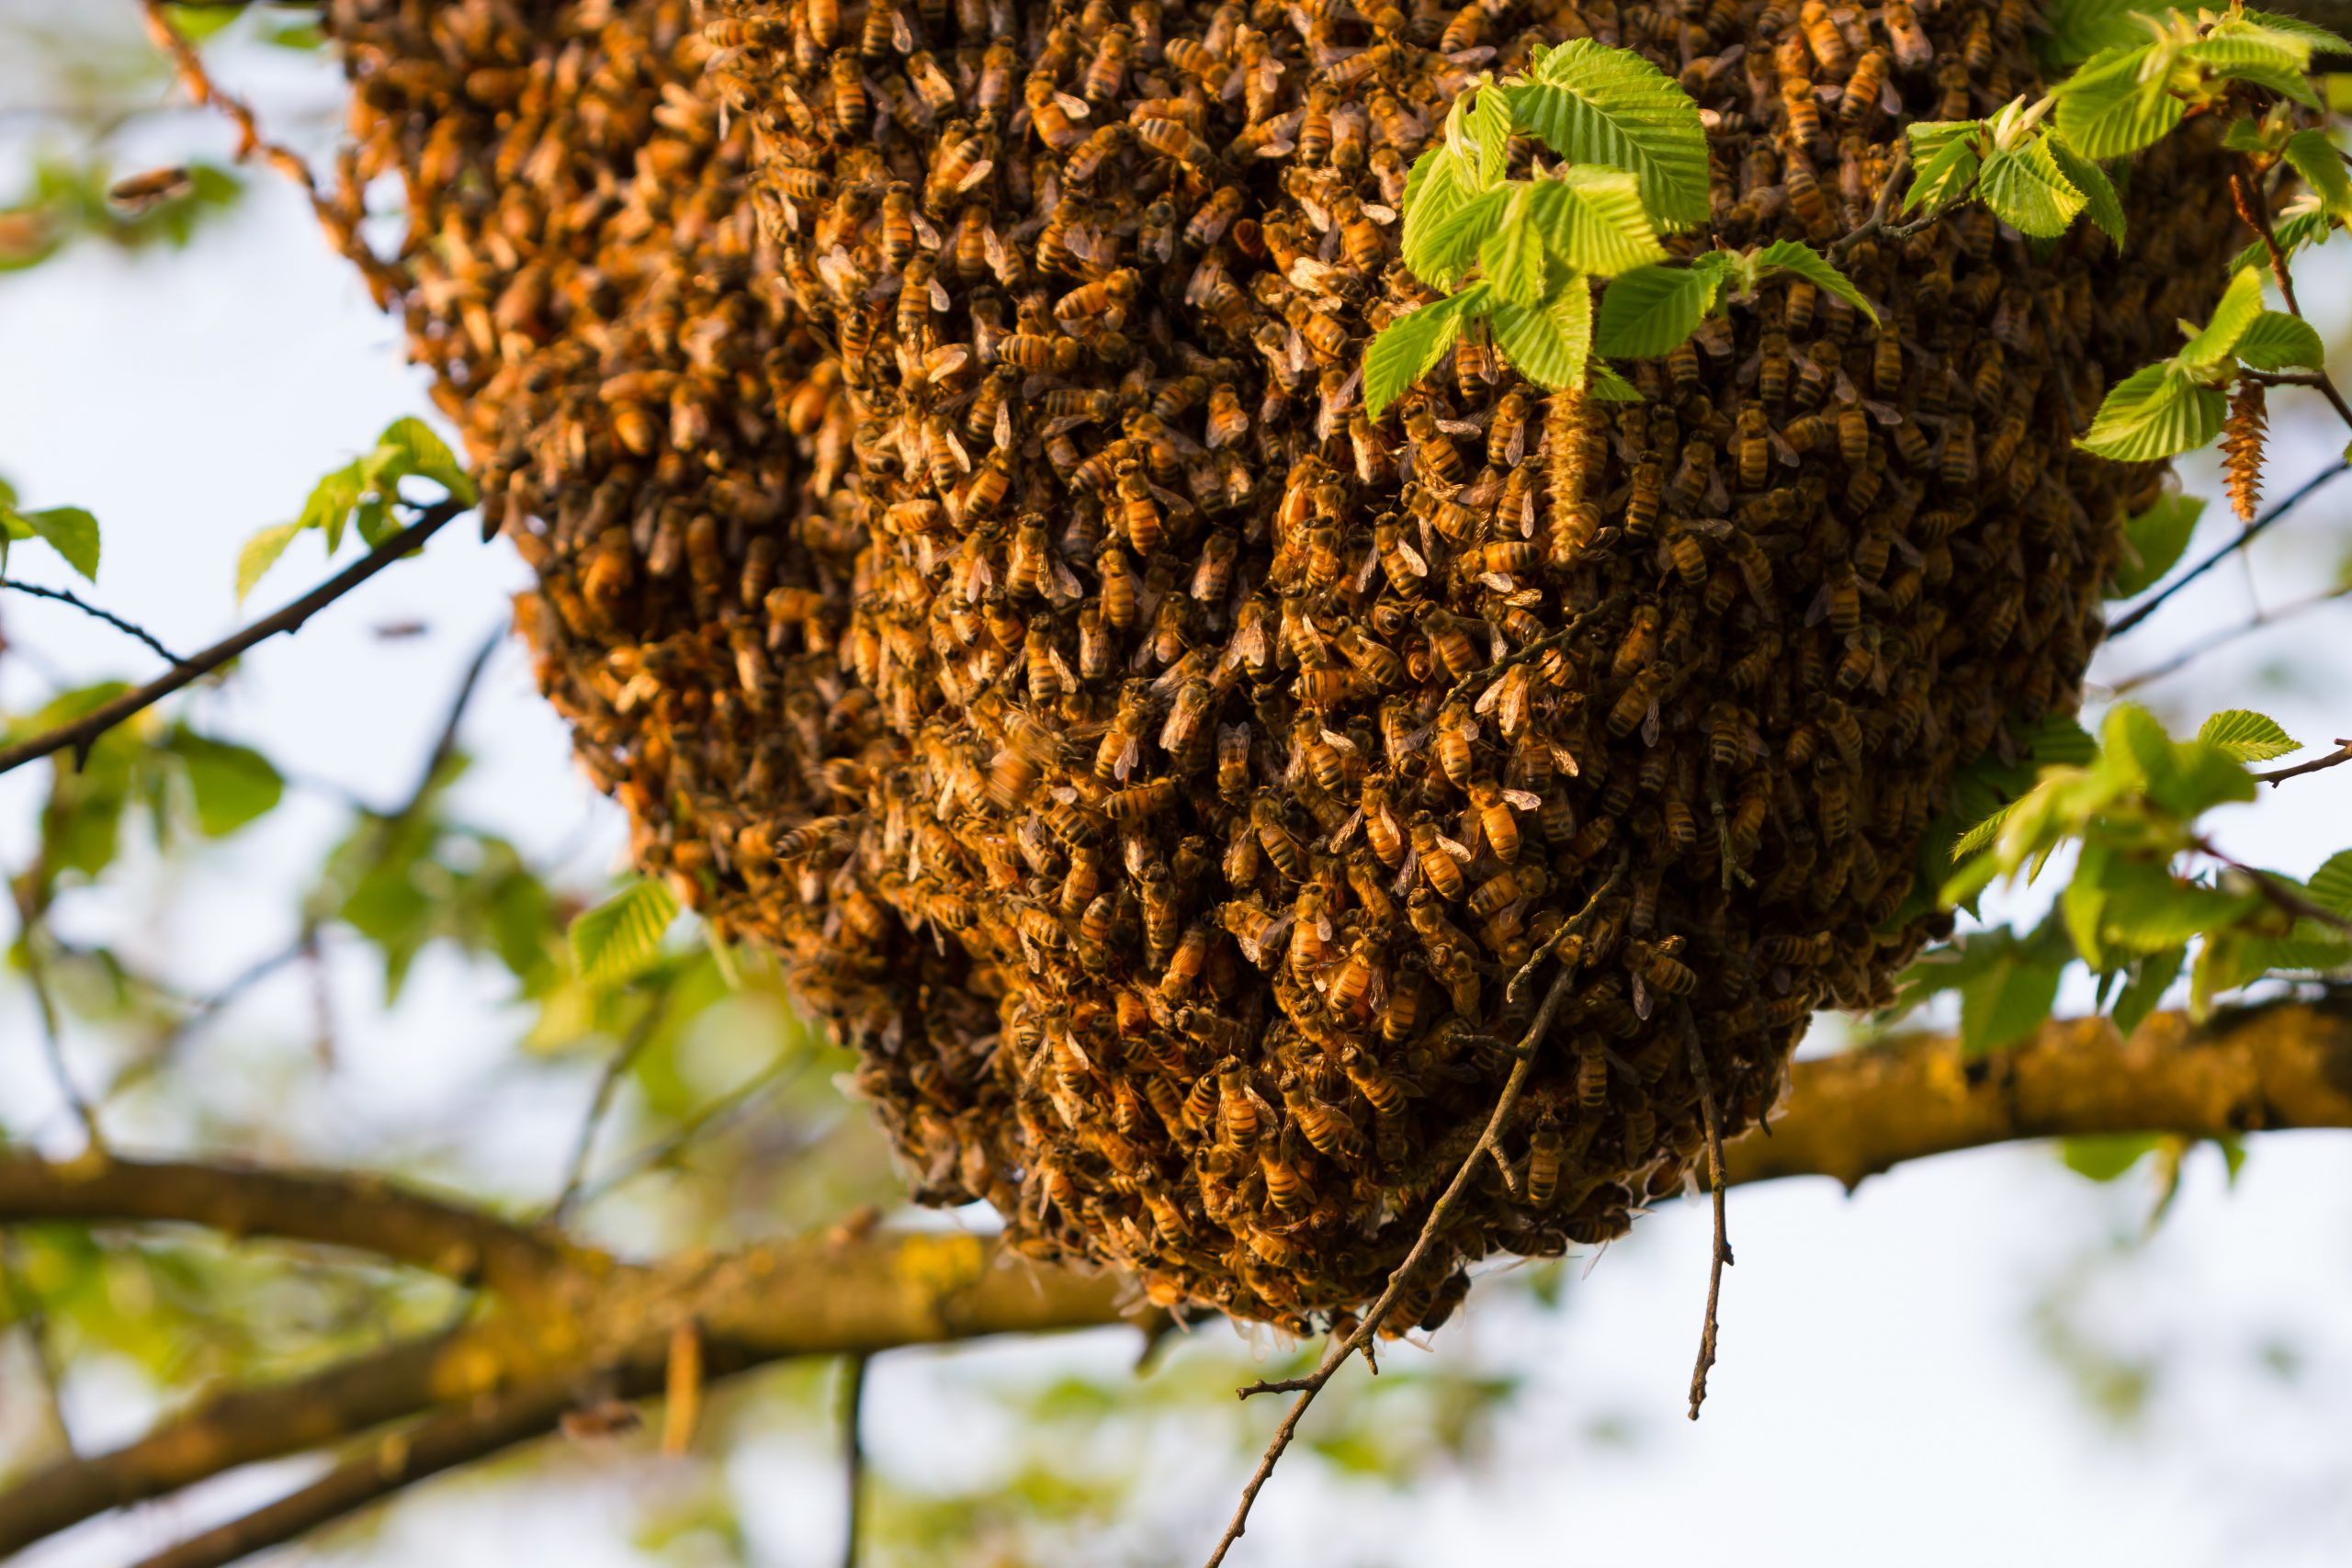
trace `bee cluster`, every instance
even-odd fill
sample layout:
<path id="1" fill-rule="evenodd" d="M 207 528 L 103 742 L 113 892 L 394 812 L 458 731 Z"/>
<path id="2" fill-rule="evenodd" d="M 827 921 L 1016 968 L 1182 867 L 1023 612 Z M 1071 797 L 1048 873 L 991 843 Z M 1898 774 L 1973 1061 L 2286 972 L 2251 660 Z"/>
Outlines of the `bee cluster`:
<path id="1" fill-rule="evenodd" d="M 1632 366 L 1640 403 L 1542 395 L 1468 342 L 1383 425 L 1363 414 L 1357 366 L 1367 335 L 1429 295 L 1396 260 L 1406 172 L 1463 87 L 1570 36 L 1642 50 L 1704 107 L 1720 243 L 1830 242 L 1868 222 L 1908 117 L 1972 118 L 2037 86 L 2020 4 L 1550 3 L 865 0 L 719 5 L 699 31 L 675 0 L 336 0 L 360 93 L 354 178 L 396 169 L 411 186 L 410 326 L 542 587 L 523 617 L 591 771 L 630 808 L 637 852 L 730 931 L 771 943 L 862 1053 L 858 1078 L 934 1201 L 989 1199 L 1025 1249 L 1127 1269 L 1153 1295 L 1303 1328 L 1376 1294 L 1483 1128 L 1554 962 L 1575 977 L 1517 1116 L 1386 1327 L 1436 1325 L 1478 1258 L 1605 1242 L 1698 1157 L 1709 1093 L 1729 1135 L 1766 1115 L 1811 1010 L 1875 1002 L 1926 930 L 1919 840 L 1957 769 L 2077 696 L 2123 510 L 2158 479 L 2075 453 L 2068 437 L 2165 321 L 2209 306 L 2232 224 L 2208 137 L 2184 131 L 2134 164 L 2128 262 L 2086 229 L 2035 256 L 1973 207 L 1897 243 L 1865 236 L 1839 254 L 1883 322 L 1802 282 L 1774 281 L 1666 360 Z"/>

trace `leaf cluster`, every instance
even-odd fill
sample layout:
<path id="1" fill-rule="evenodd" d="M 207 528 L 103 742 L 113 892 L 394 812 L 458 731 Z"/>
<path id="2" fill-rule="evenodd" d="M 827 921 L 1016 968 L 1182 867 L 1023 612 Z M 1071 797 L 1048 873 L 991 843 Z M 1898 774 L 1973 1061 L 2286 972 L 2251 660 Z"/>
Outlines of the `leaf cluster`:
<path id="1" fill-rule="evenodd" d="M 249 538 L 240 551 L 236 571 L 237 595 L 241 601 L 303 532 L 316 530 L 322 535 L 330 558 L 338 550 L 348 528 L 371 549 L 399 530 L 390 509 L 402 499 L 399 485 L 403 479 L 419 479 L 438 486 L 452 499 L 469 506 L 477 499 L 474 484 L 445 442 L 418 418 L 403 417 L 388 425 L 370 451 L 322 477 L 295 520 L 263 528 Z"/>

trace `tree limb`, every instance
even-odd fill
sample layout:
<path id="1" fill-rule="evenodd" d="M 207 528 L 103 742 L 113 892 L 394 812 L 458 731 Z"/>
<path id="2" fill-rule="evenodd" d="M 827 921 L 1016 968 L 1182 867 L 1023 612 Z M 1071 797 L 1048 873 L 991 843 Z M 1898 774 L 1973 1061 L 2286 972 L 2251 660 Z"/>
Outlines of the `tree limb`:
<path id="1" fill-rule="evenodd" d="M 385 1178 L 343 1173 L 301 1173 L 221 1163 L 134 1160 L 107 1156 L 54 1163 L 28 1154 L 0 1152 L 0 1224 L 45 1220 L 184 1223 L 238 1237 L 255 1235 L 351 1248 L 520 1296 L 537 1295 L 576 1274 L 596 1255 L 574 1251 L 557 1235 L 510 1223 L 481 1209 L 447 1202 L 399 1187 Z"/>
<path id="2" fill-rule="evenodd" d="M 551 1430 L 570 1401 L 547 1391 L 608 1374 L 631 1396 L 659 1392 L 673 1325 L 690 1318 L 702 1327 L 712 1379 L 787 1357 L 865 1355 L 902 1346 L 1114 1325 L 1131 1294 L 1117 1276 L 1026 1263 L 997 1241 L 944 1231 L 798 1239 L 638 1268 L 590 1254 L 558 1251 L 564 1281 L 550 1297 L 514 1302 L 454 1335 L 397 1347 L 292 1383 L 226 1393 L 165 1423 L 130 1449 L 50 1467 L 0 1495 L 0 1557 L 107 1507 L 163 1495 L 243 1463 L 320 1448 L 405 1417 L 440 1411 L 410 1433 L 401 1484 L 431 1472 L 416 1455 L 452 1454 L 442 1469 Z M 1724 1148 L 1727 1185 L 1819 1174 L 1850 1186 L 1901 1163 L 1969 1148 L 2062 1135 L 2163 1132 L 2204 1138 L 2292 1128 L 2352 1128 L 2352 994 L 2335 992 L 2323 1000 L 2225 1011 L 2199 1026 L 2175 1013 L 2152 1018 L 2127 1043 L 2098 1019 L 2052 1023 L 2018 1047 L 1970 1058 L 1951 1039 L 1906 1040 L 1797 1064 L 1787 1107 L 1766 1135 L 1751 1133 Z M 34 1217 L 212 1220 L 193 1202 L 35 1207 L 10 1192 L 29 1165 L 47 1191 L 62 1178 L 39 1162 L 0 1156 L 0 1223 Z M 304 1530 L 398 1488 L 364 1489 L 339 1471 L 266 1512 L 274 1529 Z M 326 1180 L 359 1209 L 401 1196 L 383 1183 Z M 249 1535 L 201 1537 L 250 1551 L 288 1537 L 254 1525 Z M 298 1237 L 350 1242 L 311 1219 Z M 158 1561 L 180 1568 L 231 1559 L 201 1555 Z M 183 1166 L 198 1188 L 216 1167 Z M 412 1198 L 437 1216 L 467 1212 Z"/>
<path id="3" fill-rule="evenodd" d="M 78 764 L 92 743 L 104 732 L 221 666 L 274 635 L 297 631 L 316 612 L 352 591 L 400 558 L 422 546 L 431 536 L 469 508 L 452 498 L 420 508 L 415 521 L 301 598 L 177 664 L 164 675 L 96 708 L 76 720 L 0 750 L 0 775 L 59 750 L 73 749 Z"/>

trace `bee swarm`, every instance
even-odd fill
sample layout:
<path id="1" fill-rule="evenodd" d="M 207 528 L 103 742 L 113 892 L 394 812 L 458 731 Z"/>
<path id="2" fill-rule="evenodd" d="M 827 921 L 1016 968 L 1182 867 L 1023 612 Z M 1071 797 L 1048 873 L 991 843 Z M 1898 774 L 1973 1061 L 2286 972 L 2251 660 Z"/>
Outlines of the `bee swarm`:
<path id="1" fill-rule="evenodd" d="M 718 6 L 704 27 L 680 0 L 335 0 L 357 91 L 348 185 L 396 171 L 409 187 L 408 328 L 481 468 L 488 505 L 540 577 L 521 617 L 590 772 L 629 808 L 639 863 L 672 877 L 724 931 L 768 944 L 861 1054 L 858 1078 L 933 1202 L 990 1200 L 1025 1251 L 1129 1269 L 1153 1296 L 1304 1328 L 1377 1294 L 1484 1126 L 1551 969 L 1509 983 L 1551 943 L 1574 981 L 1514 1120 L 1385 1329 L 1437 1325 L 1463 1294 L 1467 1262 L 1607 1241 L 1700 1158 L 1700 1060 L 1730 1135 L 1766 1115 L 1812 1010 L 1877 1003 L 1931 922 L 1919 843 L 1957 769 L 2077 697 L 2123 513 L 2157 481 L 2070 448 L 2104 387 L 2156 351 L 2148 326 L 2206 309 L 2233 227 L 2210 138 L 2193 127 L 2135 163 L 2128 258 L 2084 228 L 2037 259 L 1977 208 L 1839 258 L 1884 320 L 1780 280 L 1666 361 L 1632 366 L 1642 403 L 1544 396 L 1470 344 L 1380 426 L 1363 414 L 1356 366 L 1370 332 L 1430 296 L 1396 261 L 1404 174 L 1463 86 L 1571 36 L 1642 50 L 1708 110 L 1720 243 L 1831 242 L 1868 218 L 1907 118 L 1973 118 L 2039 85 L 2019 6 L 1476 4 L 1464 7 L 946 0 Z"/>

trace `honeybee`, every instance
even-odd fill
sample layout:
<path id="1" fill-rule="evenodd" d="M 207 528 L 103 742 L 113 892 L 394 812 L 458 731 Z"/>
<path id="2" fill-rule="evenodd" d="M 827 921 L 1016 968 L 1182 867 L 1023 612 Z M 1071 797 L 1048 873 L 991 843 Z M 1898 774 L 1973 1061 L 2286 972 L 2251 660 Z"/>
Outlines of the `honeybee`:
<path id="1" fill-rule="evenodd" d="M 1557 1198 L 1565 1141 L 1556 1118 L 1548 1111 L 1540 1117 L 1532 1132 L 1523 1186 L 1525 1200 L 1534 1210 L 1551 1209 Z"/>
<path id="2" fill-rule="evenodd" d="M 1933 44 L 1919 26 L 1915 7 L 1908 0 L 1890 0 L 1882 13 L 1882 19 L 1890 39 L 1894 62 L 1898 68 L 1906 73 L 1917 72 L 1931 63 L 1934 56 Z"/>
<path id="3" fill-rule="evenodd" d="M 1439 896 L 1452 902 L 1463 899 L 1468 890 L 1463 866 L 1474 858 L 1469 849 L 1442 833 L 1430 812 L 1416 812 L 1408 829 L 1416 863 L 1426 882 Z"/>

